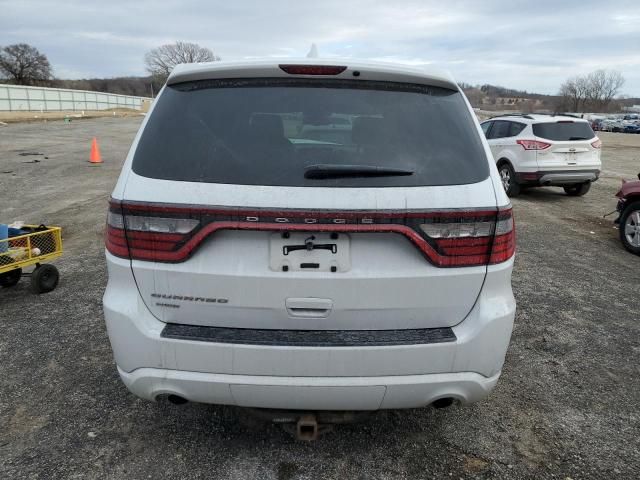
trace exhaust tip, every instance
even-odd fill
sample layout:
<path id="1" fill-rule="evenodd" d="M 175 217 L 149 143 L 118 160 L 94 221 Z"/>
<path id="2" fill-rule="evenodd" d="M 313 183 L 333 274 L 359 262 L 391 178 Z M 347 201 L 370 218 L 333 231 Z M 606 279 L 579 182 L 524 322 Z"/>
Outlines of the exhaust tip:
<path id="1" fill-rule="evenodd" d="M 183 405 L 189 402 L 188 401 L 188 400 L 178 395 L 177 395 L 172 394 L 168 395 L 167 400 L 171 403 L 175 405 Z"/>
<path id="2" fill-rule="evenodd" d="M 432 404 L 433 407 L 437 409 L 441 409 L 449 407 L 454 403 L 454 399 L 450 397 L 445 397 L 434 401 Z"/>

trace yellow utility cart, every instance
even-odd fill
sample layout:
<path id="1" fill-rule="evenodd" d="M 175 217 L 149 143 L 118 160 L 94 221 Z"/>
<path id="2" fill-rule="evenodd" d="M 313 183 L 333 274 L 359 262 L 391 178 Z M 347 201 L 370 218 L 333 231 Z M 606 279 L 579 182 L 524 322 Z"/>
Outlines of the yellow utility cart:
<path id="1" fill-rule="evenodd" d="M 58 284 L 59 272 L 55 266 L 43 263 L 54 259 L 62 255 L 63 251 L 62 246 L 61 228 L 41 225 L 25 225 L 20 229 L 26 233 L 0 240 L 0 287 L 10 287 L 16 285 L 19 281 L 23 273 L 22 269 L 31 266 L 36 266 L 30 274 L 32 290 L 36 293 L 44 293 L 54 290 Z"/>

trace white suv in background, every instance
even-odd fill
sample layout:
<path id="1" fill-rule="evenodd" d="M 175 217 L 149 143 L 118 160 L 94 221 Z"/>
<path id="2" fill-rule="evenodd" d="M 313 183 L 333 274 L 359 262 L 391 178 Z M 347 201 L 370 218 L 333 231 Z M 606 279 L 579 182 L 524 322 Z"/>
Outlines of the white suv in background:
<path id="1" fill-rule="evenodd" d="M 511 286 L 515 239 L 511 207 L 479 125 L 467 100 L 449 74 L 381 64 L 303 59 L 299 60 L 181 65 L 174 70 L 136 136 L 110 201 L 106 241 L 109 281 L 104 297 L 104 315 L 119 374 L 130 391 L 147 400 L 166 396 L 175 403 L 189 401 L 300 411 L 392 409 L 474 402 L 486 397 L 498 381 L 511 335 L 515 309 Z"/>
<path id="2" fill-rule="evenodd" d="M 569 116 L 533 114 L 495 116 L 481 124 L 497 165 L 504 189 L 510 197 L 518 195 L 523 187 L 544 186 L 562 186 L 568 195 L 581 196 L 589 191 L 591 183 L 598 179 L 601 167 L 600 155 L 601 142 L 596 136 L 587 120 Z"/>

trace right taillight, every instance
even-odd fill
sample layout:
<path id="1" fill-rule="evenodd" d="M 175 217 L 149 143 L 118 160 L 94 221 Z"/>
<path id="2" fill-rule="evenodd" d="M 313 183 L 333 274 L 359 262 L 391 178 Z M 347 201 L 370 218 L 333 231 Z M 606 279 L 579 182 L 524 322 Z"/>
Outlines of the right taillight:
<path id="1" fill-rule="evenodd" d="M 517 140 L 516 143 L 522 146 L 526 150 L 543 150 L 548 148 L 552 145 L 549 143 L 536 140 Z"/>
<path id="2" fill-rule="evenodd" d="M 496 225 L 495 233 L 490 257 L 489 264 L 495 264 L 504 262 L 511 258 L 515 253 L 515 226 L 511 208 L 498 213 L 498 219 Z"/>
<path id="3" fill-rule="evenodd" d="M 600 139 L 596 139 L 595 141 L 591 143 L 591 146 L 596 149 L 600 149 L 602 145 L 602 143 Z"/>
<path id="4" fill-rule="evenodd" d="M 511 258 L 515 252 L 515 233 L 512 212 L 511 208 L 497 212 L 497 216 L 474 218 L 471 214 L 461 218 L 443 216 L 433 222 L 421 224 L 420 228 L 437 246 L 438 255 L 431 260 L 438 266 L 445 267 L 471 266 L 501 263 Z"/>

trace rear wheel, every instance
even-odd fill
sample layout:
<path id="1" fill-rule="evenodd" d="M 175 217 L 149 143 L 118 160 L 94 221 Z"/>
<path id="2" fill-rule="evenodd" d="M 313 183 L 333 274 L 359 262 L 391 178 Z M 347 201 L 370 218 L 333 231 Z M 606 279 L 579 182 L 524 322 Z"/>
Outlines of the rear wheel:
<path id="1" fill-rule="evenodd" d="M 515 173 L 511 165 L 507 163 L 502 163 L 498 168 L 502 184 L 505 191 L 509 197 L 514 197 L 519 194 L 521 189 L 515 178 Z"/>
<path id="2" fill-rule="evenodd" d="M 565 186 L 564 190 L 568 196 L 583 196 L 589 191 L 591 186 L 591 182 L 586 182 L 580 184 Z"/>
<path id="3" fill-rule="evenodd" d="M 620 238 L 625 248 L 629 251 L 638 255 L 640 255 L 640 201 L 636 201 L 628 205 L 623 212 L 620 219 L 620 226 L 619 230 L 620 234 Z"/>
<path id="4" fill-rule="evenodd" d="M 22 273 L 22 268 L 18 268 L 7 272 L 0 274 L 0 287 L 6 288 L 15 286 L 19 281 L 21 277 Z"/>
<path id="5" fill-rule="evenodd" d="M 46 293 L 55 289 L 59 280 L 59 272 L 55 266 L 47 264 L 44 264 L 37 267 L 31 274 L 31 284 L 32 290 L 36 293 Z"/>

